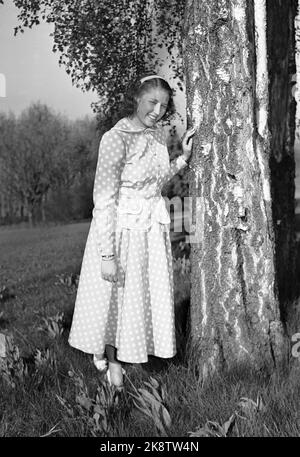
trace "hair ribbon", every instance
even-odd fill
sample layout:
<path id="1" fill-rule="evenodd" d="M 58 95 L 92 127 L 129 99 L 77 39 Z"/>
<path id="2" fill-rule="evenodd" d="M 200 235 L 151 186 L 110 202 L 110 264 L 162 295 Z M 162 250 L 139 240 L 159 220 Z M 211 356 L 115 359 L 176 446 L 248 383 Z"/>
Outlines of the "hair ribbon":
<path id="1" fill-rule="evenodd" d="M 147 76 L 141 79 L 140 82 L 142 84 L 146 81 L 157 78 L 162 79 L 165 81 L 167 81 L 164 78 L 158 75 L 149 75 L 151 76 Z"/>

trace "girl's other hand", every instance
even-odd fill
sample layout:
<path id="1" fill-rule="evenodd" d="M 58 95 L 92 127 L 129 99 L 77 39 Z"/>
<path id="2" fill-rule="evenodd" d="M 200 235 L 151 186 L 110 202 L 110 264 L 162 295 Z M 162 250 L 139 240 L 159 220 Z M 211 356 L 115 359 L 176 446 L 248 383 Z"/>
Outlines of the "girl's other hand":
<path id="1" fill-rule="evenodd" d="M 112 260 L 102 260 L 101 267 L 101 275 L 104 280 L 111 282 L 116 282 L 117 280 L 117 264 L 115 259 L 110 259 Z"/>

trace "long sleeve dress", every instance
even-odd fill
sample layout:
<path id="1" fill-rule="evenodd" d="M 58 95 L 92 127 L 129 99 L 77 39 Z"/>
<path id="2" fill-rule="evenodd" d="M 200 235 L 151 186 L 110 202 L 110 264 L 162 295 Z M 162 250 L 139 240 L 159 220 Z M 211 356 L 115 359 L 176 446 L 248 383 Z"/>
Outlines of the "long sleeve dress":
<path id="1" fill-rule="evenodd" d="M 118 360 L 131 363 L 146 363 L 150 354 L 163 358 L 172 358 L 176 353 L 174 311 L 172 258 L 170 236 L 170 218 L 161 191 L 164 184 L 182 168 L 187 164 L 181 155 L 170 163 L 163 127 L 145 128 L 137 128 L 129 118 L 122 118 L 115 126 L 103 135 L 100 144 L 93 194 L 94 204 L 93 215 L 83 257 L 69 341 L 70 345 L 85 352 L 99 355 L 104 354 L 106 343 L 116 347 Z M 115 253 L 118 269 L 118 280 L 114 284 L 101 278 L 101 256 Z"/>

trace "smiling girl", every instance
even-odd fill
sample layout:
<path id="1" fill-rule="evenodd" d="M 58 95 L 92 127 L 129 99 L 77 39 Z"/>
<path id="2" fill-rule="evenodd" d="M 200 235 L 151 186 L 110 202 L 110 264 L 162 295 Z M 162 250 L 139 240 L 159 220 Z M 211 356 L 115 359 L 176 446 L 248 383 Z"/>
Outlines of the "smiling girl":
<path id="1" fill-rule="evenodd" d="M 158 123 L 174 112 L 173 93 L 167 81 L 157 75 L 150 75 L 136 80 L 127 93 L 124 103 L 124 116 L 101 139 L 93 192 L 94 204 L 93 216 L 83 258 L 69 343 L 74 347 L 91 354 L 98 370 L 104 367 L 105 355 L 109 361 L 107 375 L 110 383 L 119 388 L 123 386 L 122 362 L 133 363 L 147 362 L 149 354 L 164 358 L 172 358 L 176 352 L 175 336 L 172 258 L 170 236 L 170 218 L 161 191 L 165 183 L 181 169 L 186 166 L 191 155 L 193 128 L 187 131 L 182 142 L 183 153 L 170 163 L 164 130 Z"/>

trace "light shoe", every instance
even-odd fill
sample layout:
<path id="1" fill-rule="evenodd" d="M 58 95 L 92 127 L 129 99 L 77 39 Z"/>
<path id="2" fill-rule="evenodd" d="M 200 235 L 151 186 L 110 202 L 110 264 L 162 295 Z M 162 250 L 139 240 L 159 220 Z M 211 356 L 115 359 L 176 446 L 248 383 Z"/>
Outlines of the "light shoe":
<path id="1" fill-rule="evenodd" d="M 102 356 L 102 357 L 96 354 L 94 354 L 93 357 L 93 362 L 97 369 L 101 372 L 107 371 L 108 363 L 107 359 Z"/>
<path id="2" fill-rule="evenodd" d="M 109 362 L 109 367 L 106 374 L 108 382 L 110 385 L 116 387 L 118 390 L 122 390 L 124 386 L 123 383 L 123 376 L 125 373 L 125 371 L 122 367 L 120 363 Z"/>

